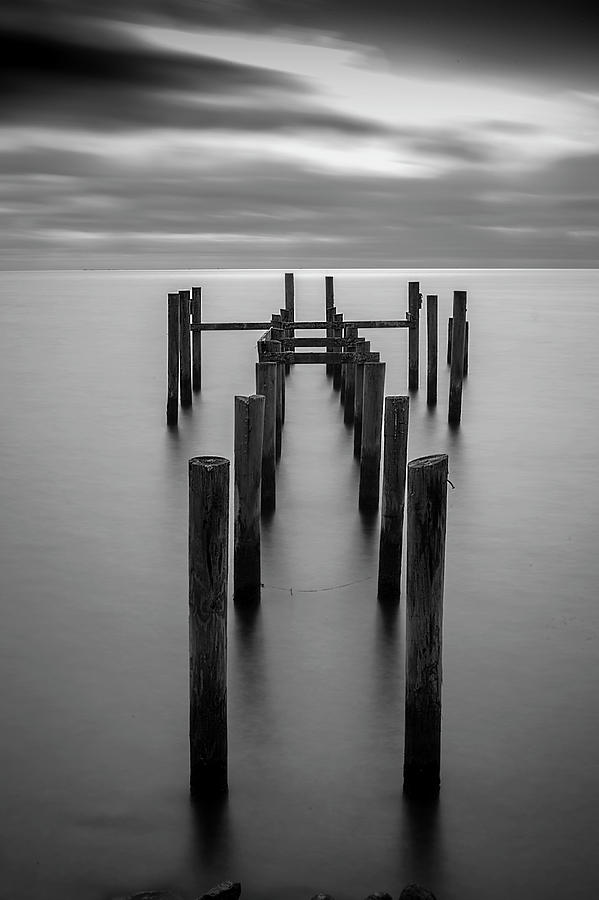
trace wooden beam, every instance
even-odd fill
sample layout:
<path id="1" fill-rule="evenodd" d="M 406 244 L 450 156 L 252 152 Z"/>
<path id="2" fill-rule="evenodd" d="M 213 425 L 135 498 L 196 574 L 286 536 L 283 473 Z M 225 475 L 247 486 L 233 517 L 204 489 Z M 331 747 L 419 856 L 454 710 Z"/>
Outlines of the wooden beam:
<path id="1" fill-rule="evenodd" d="M 264 352 L 261 357 L 261 362 L 284 362 L 288 364 L 352 364 L 356 362 L 380 362 L 380 356 L 379 352 L 371 353 L 348 352 L 344 353 L 310 352 L 303 353 L 290 351 L 276 353 Z"/>
<path id="2" fill-rule="evenodd" d="M 233 330 L 259 330 L 268 329 L 272 323 L 268 322 L 231 322 L 227 323 L 207 322 L 192 325 L 191 330 L 210 331 Z M 410 328 L 410 320 L 347 320 L 342 324 L 354 326 L 359 329 L 398 328 Z M 303 330 L 310 330 L 317 329 L 326 330 L 329 324 L 325 321 L 300 321 L 284 323 L 286 329 Z"/>

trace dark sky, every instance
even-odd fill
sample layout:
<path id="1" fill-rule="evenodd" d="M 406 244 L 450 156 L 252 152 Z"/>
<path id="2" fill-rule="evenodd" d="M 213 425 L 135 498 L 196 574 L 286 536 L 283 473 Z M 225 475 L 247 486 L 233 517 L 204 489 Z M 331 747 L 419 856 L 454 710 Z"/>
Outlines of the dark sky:
<path id="1" fill-rule="evenodd" d="M 63 267 L 434 265 L 597 265 L 599 238 L 599 32 L 596 19 L 573 4 L 543 8 L 522 4 L 361 3 L 257 0 L 189 0 L 135 2 L 24 2 L 0 14 L 2 114 L 0 124 L 2 239 L 1 265 L 6 268 Z"/>

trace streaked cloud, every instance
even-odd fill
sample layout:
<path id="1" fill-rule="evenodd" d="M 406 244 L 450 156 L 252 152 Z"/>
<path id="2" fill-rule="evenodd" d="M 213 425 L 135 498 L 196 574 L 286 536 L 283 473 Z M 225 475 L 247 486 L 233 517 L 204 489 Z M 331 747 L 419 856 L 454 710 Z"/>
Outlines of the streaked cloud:
<path id="1" fill-rule="evenodd" d="M 17 265 L 34 257 L 42 265 L 86 264 L 145 264 L 146 256 L 162 265 L 208 264 L 275 265 L 296 251 L 299 265 L 325 259 L 338 264 L 391 264 L 413 258 L 441 264 L 523 260 L 596 259 L 599 210 L 596 195 L 599 137 L 599 87 L 584 66 L 558 87 L 539 75 L 539 67 L 482 66 L 477 73 L 444 60 L 438 35 L 421 52 L 393 53 L 389 30 L 380 19 L 378 33 L 348 11 L 335 22 L 331 15 L 318 30 L 309 25 L 321 15 L 313 4 L 235 3 L 235 30 L 217 3 L 175 4 L 167 19 L 160 5 L 143 7 L 128 2 L 121 6 L 85 4 L 48 20 L 14 16 L 3 26 L 9 49 L 0 62 L 6 92 L 0 129 L 0 214 L 3 218 L 3 265 Z M 419 21 L 408 20 L 405 34 L 418 32 Z"/>

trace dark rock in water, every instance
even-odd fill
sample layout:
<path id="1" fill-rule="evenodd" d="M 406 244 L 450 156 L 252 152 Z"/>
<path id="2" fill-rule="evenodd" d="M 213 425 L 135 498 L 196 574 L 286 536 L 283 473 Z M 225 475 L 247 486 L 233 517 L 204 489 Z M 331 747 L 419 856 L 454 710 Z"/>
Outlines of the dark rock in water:
<path id="1" fill-rule="evenodd" d="M 364 900 L 392 900 L 391 895 L 386 892 L 375 892 L 368 895 Z"/>
<path id="2" fill-rule="evenodd" d="M 318 893 L 311 898 L 311 900 L 334 900 L 334 899 L 331 895 L 323 893 Z"/>
<path id="3" fill-rule="evenodd" d="M 431 891 L 426 888 L 414 883 L 410 883 L 402 891 L 398 900 L 436 900 L 435 896 Z"/>
<path id="4" fill-rule="evenodd" d="M 237 882 L 227 881 L 220 883 L 201 896 L 198 900 L 238 900 L 241 893 L 241 884 Z"/>
<path id="5" fill-rule="evenodd" d="M 120 899 L 123 900 L 181 900 L 180 895 L 176 895 L 168 891 L 144 891 Z"/>

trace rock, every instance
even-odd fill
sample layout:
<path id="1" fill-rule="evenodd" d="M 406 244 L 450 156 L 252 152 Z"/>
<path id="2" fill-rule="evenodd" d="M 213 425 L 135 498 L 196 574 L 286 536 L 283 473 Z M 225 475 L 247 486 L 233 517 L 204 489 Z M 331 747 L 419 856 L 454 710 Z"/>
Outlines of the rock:
<path id="1" fill-rule="evenodd" d="M 181 897 L 168 891 L 143 891 L 133 895 L 129 895 L 121 900 L 181 900 Z"/>
<path id="2" fill-rule="evenodd" d="M 368 895 L 364 900 L 392 900 L 391 895 L 386 892 L 375 892 Z"/>
<path id="3" fill-rule="evenodd" d="M 238 900 L 241 893 L 241 884 L 237 882 L 227 881 L 220 883 L 201 896 L 198 900 Z"/>
<path id="4" fill-rule="evenodd" d="M 334 900 L 334 899 L 331 895 L 323 893 L 318 893 L 311 898 L 311 900 Z"/>
<path id="5" fill-rule="evenodd" d="M 435 896 L 431 891 L 424 887 L 414 883 L 410 883 L 402 891 L 398 900 L 436 900 Z"/>

